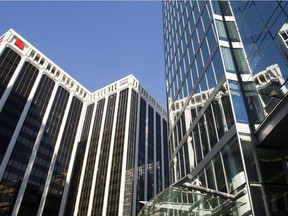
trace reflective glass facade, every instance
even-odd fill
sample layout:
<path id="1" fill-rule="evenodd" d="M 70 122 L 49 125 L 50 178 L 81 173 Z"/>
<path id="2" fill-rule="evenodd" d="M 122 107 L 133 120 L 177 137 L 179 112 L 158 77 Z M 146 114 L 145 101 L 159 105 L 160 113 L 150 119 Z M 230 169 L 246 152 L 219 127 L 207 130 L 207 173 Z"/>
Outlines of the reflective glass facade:
<path id="1" fill-rule="evenodd" d="M 0 215 L 136 215 L 142 206 L 141 201 L 146 201 L 169 186 L 170 182 L 166 111 L 157 103 L 139 83 L 132 74 L 92 94 L 14 31 L 10 30 L 1 37 L 0 48 L 0 138 L 1 142 L 0 155 Z"/>
<path id="2" fill-rule="evenodd" d="M 245 204 L 233 210 L 240 214 L 263 215 L 287 214 L 287 168 L 286 164 L 287 152 L 287 139 L 283 129 L 281 133 L 271 129 L 267 135 L 268 128 L 275 124 L 276 114 L 282 115 L 279 125 L 287 128 L 287 123 L 284 111 L 278 111 L 284 102 L 287 91 L 286 85 L 287 73 L 287 27 L 287 14 L 288 6 L 287 1 L 163 1 L 163 16 L 166 84 L 166 90 L 168 106 L 169 131 L 168 135 L 171 151 L 171 159 L 172 181 L 176 182 L 191 173 L 193 177 L 193 182 L 208 188 L 232 194 L 244 188 L 249 192 L 240 200 Z M 274 153 L 268 156 L 269 149 L 273 149 Z M 275 172 L 271 173 L 270 169 L 275 165 Z"/>

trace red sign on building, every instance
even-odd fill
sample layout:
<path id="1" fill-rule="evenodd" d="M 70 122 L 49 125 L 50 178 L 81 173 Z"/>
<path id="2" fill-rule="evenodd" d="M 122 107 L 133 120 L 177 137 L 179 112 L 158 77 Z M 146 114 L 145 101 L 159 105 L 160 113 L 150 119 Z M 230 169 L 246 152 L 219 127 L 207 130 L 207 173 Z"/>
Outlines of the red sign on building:
<path id="1" fill-rule="evenodd" d="M 22 50 L 23 50 L 25 46 L 23 45 L 25 44 L 21 43 L 23 42 L 18 39 L 17 38 L 14 44 L 19 48 Z"/>

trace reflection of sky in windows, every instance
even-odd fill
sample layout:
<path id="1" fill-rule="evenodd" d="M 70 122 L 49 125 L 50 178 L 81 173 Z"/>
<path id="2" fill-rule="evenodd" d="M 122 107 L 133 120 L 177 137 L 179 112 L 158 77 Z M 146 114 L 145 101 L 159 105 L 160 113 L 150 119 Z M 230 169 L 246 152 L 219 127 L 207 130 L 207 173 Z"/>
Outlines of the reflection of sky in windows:
<path id="1" fill-rule="evenodd" d="M 239 83 L 235 81 L 229 81 L 230 92 L 231 94 L 232 99 L 234 106 L 234 111 L 236 116 L 237 122 L 244 123 L 248 123 L 248 119 L 245 109 L 246 111 L 244 104 L 243 99 L 241 95 L 241 91 L 239 85 Z"/>
<path id="2" fill-rule="evenodd" d="M 234 13 L 240 32 L 249 61 L 252 72 L 254 75 L 260 71 L 273 64 L 278 63 L 284 77 L 284 78 L 288 77 L 288 72 L 287 67 L 284 62 L 282 57 L 276 45 L 276 37 L 280 29 L 285 22 L 287 22 L 287 15 L 279 8 L 281 8 L 279 4 L 283 7 L 285 2 L 279 3 L 275 1 L 267 1 L 263 2 L 257 1 L 254 3 L 249 2 L 233 1 L 232 6 L 234 9 Z M 285 7 L 288 8 L 287 4 Z M 258 14 L 257 16 L 254 14 Z"/>

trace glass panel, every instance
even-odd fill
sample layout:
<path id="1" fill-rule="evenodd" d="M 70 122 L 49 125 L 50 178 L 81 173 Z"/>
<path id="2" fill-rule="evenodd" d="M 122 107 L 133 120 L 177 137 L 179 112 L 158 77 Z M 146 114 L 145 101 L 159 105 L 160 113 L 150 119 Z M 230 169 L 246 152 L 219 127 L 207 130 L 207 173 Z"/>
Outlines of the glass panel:
<path id="1" fill-rule="evenodd" d="M 189 95 L 191 94 L 193 86 L 192 81 L 192 77 L 190 76 L 192 76 L 191 72 L 193 71 L 190 69 L 188 74 L 186 78 L 187 80 L 188 85 L 188 89 Z"/>
<path id="2" fill-rule="evenodd" d="M 213 71 L 212 66 L 210 63 L 206 71 L 206 72 L 208 83 L 208 87 L 211 93 L 213 90 L 213 89 L 216 85 L 216 79 Z"/>
<path id="3" fill-rule="evenodd" d="M 170 187 L 160 193 L 148 202 L 146 204 L 137 215 L 175 215 L 184 216 L 188 215 L 192 216 L 209 215 L 236 215 L 236 210 L 240 207 L 246 203 L 241 202 L 229 201 L 229 208 L 227 208 L 227 200 L 222 198 L 216 197 L 212 195 L 202 193 L 198 191 L 190 191 L 182 188 Z"/>
<path id="4" fill-rule="evenodd" d="M 225 114 L 226 120 L 227 125 L 228 129 L 234 124 L 234 120 L 233 113 L 230 101 L 230 98 L 228 94 L 224 94 L 226 95 L 223 95 L 221 99 L 222 101 L 223 109 Z M 244 112 L 246 115 L 245 110 L 246 109 L 244 109 L 240 112 Z M 237 112 L 236 110 L 235 112 Z"/>
<path id="5" fill-rule="evenodd" d="M 227 72 L 236 73 L 236 69 L 234 63 L 231 50 L 229 49 L 231 48 L 221 47 L 222 54 L 224 62 L 225 67 Z"/>
<path id="6" fill-rule="evenodd" d="M 198 52 L 198 53 L 195 60 L 197 61 L 197 64 L 198 74 L 199 76 L 202 72 L 202 70 L 204 66 L 203 60 L 202 62 L 201 52 Z"/>
<path id="7" fill-rule="evenodd" d="M 214 161 L 214 165 L 216 178 L 217 186 L 218 190 L 223 192 L 227 192 L 227 187 L 226 187 L 227 185 L 225 179 L 225 177 L 223 167 L 222 161 L 220 155 L 221 154 L 217 154 L 215 157 Z"/>
<path id="8" fill-rule="evenodd" d="M 199 134 L 198 126 L 197 124 L 193 131 L 194 143 L 194 148 L 196 152 L 197 159 L 197 163 L 201 163 L 200 162 L 202 159 L 201 146 Z"/>
<path id="9" fill-rule="evenodd" d="M 219 36 L 219 39 L 222 40 L 228 41 L 228 37 L 226 32 L 224 24 L 222 20 L 216 20 L 216 24 Z"/>
<path id="10" fill-rule="evenodd" d="M 201 16 L 198 22 L 197 27 L 196 27 L 198 32 L 200 41 L 201 41 L 204 35 L 204 30 L 205 32 L 204 26 L 202 24 L 202 18 Z"/>
<path id="11" fill-rule="evenodd" d="M 201 87 L 201 91 L 204 95 L 206 90 L 206 93 L 208 89 L 206 80 L 205 73 L 202 77 L 200 84 Z"/>
<path id="12" fill-rule="evenodd" d="M 205 178 L 206 180 L 204 171 L 203 169 L 200 173 L 199 171 L 199 175 L 197 176 L 199 176 L 199 180 L 200 186 L 205 187 L 207 186 L 206 182 Z"/>
<path id="13" fill-rule="evenodd" d="M 215 32 L 213 26 L 214 25 L 211 25 L 206 36 L 207 38 L 208 43 L 211 51 L 213 50 L 217 43 Z"/>
<path id="14" fill-rule="evenodd" d="M 206 172 L 208 185 L 208 188 L 212 189 L 216 189 L 215 180 L 214 174 L 214 170 L 212 164 L 212 162 L 209 162 L 209 164 L 206 168 Z"/>
<path id="15" fill-rule="evenodd" d="M 205 39 L 202 44 L 201 50 L 202 52 L 203 59 L 204 65 L 209 59 L 209 53 L 206 41 Z"/>
<path id="16" fill-rule="evenodd" d="M 228 1 L 219 1 L 218 4 L 219 2 L 219 6 L 223 16 L 232 16 L 232 13 L 230 8 L 229 3 Z"/>
<path id="17" fill-rule="evenodd" d="M 238 68 L 240 74 L 250 74 L 250 70 L 249 70 L 245 55 L 244 56 L 244 52 L 243 49 L 233 49 L 233 50 L 235 57 L 235 58 Z"/>
<path id="18" fill-rule="evenodd" d="M 215 122 L 219 138 L 220 139 L 228 129 L 229 128 L 234 124 L 234 119 L 231 106 L 230 100 L 226 83 L 224 83 L 215 97 L 212 101 L 212 106 L 215 119 Z"/>
<path id="19" fill-rule="evenodd" d="M 197 83 L 198 77 L 198 73 L 196 69 L 196 62 L 192 65 L 192 69 L 191 67 L 192 71 L 192 73 L 194 85 L 195 85 L 196 81 Z"/>
<path id="20" fill-rule="evenodd" d="M 259 182 L 260 180 L 258 176 L 258 171 L 256 165 L 256 156 L 254 152 L 254 145 L 251 141 L 241 140 L 242 147 L 244 159 L 246 167 L 247 174 L 249 181 L 255 182 Z"/>
<path id="21" fill-rule="evenodd" d="M 246 110 L 243 99 L 240 87 L 238 82 L 230 80 L 229 82 L 229 86 L 232 99 L 234 107 L 234 111 L 236 118 L 237 122 L 244 123 L 248 123 L 248 119 Z M 227 98 L 226 102 L 229 103 Z"/>
<path id="22" fill-rule="evenodd" d="M 204 158 L 206 154 L 210 151 L 207 135 L 207 129 L 206 129 L 204 117 L 202 117 L 199 121 L 199 126 L 201 137 L 202 147 L 203 153 Z"/>
<path id="23" fill-rule="evenodd" d="M 263 106 L 260 100 L 260 97 L 256 89 L 254 82 L 250 81 L 252 82 L 244 82 L 242 83 L 243 87 L 248 110 L 248 114 L 252 123 L 261 123 L 265 116 Z"/>
<path id="24" fill-rule="evenodd" d="M 254 210 L 255 215 L 267 215 L 267 212 L 265 210 L 265 206 L 263 197 L 265 197 L 266 196 L 264 191 L 264 187 L 262 185 L 256 186 L 253 185 L 252 187 L 250 184 L 250 189 Z M 249 203 L 245 204 L 248 205 L 249 205 Z"/>
<path id="25" fill-rule="evenodd" d="M 240 40 L 240 39 L 236 26 L 234 22 L 226 22 L 227 28 L 229 34 L 229 38 L 231 42 L 239 42 Z"/>
<path id="26" fill-rule="evenodd" d="M 222 78 L 224 74 L 224 70 L 221 55 L 220 57 L 220 53 L 218 50 L 214 56 L 213 61 L 213 67 L 217 80 L 218 81 L 222 79 L 220 78 Z"/>
<path id="27" fill-rule="evenodd" d="M 229 141 L 225 146 L 222 151 L 224 165 L 227 177 L 227 185 L 230 192 L 235 190 L 235 189 L 239 187 L 246 182 L 244 174 L 242 162 L 241 155 L 237 138 L 236 137 Z"/>
<path id="28" fill-rule="evenodd" d="M 210 15 L 208 11 L 207 4 L 203 10 L 202 15 L 202 17 L 205 29 L 207 30 L 208 28 L 209 23 L 210 25 L 210 19 L 211 19 Z"/>
<path id="29" fill-rule="evenodd" d="M 205 113 L 206 119 L 207 128 L 209 136 L 210 144 L 212 150 L 213 146 L 217 143 L 217 137 L 216 133 L 215 124 L 212 111 L 211 106 L 210 104 Z"/>

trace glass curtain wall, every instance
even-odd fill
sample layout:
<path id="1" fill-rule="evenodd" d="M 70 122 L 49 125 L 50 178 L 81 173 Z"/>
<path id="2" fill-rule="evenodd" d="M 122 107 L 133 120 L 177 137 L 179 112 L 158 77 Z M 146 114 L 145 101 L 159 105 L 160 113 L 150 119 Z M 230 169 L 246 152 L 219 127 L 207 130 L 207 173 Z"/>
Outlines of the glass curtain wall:
<path id="1" fill-rule="evenodd" d="M 163 1 L 163 14 L 165 61 L 166 89 L 169 120 L 169 140 L 171 147 L 171 156 L 172 180 L 175 182 L 190 173 L 199 181 L 202 186 L 228 192 L 234 193 L 242 188 L 247 188 L 249 195 L 244 197 L 246 204 L 238 209 L 238 213 L 267 214 L 270 210 L 265 199 L 260 201 L 255 193 L 265 191 L 248 187 L 254 184 L 262 184 L 256 151 L 250 135 L 254 132 L 279 101 L 279 95 L 285 96 L 285 76 L 279 72 L 287 66 L 279 61 L 266 60 L 275 52 L 278 59 L 280 53 L 277 47 L 277 37 L 288 38 L 283 26 L 287 21 L 286 2 L 273 2 L 272 12 L 270 12 L 270 3 L 247 1 L 182 1 Z M 264 39 L 273 34 L 274 40 L 269 42 Z M 260 55 L 269 50 L 270 54 L 264 57 Z M 255 22 L 261 23 L 260 28 Z M 265 193 L 260 195 L 265 198 Z M 279 32 L 282 26 L 281 35 Z M 257 13 L 257 18 L 253 18 Z M 257 72 L 262 72 L 260 76 Z"/>

